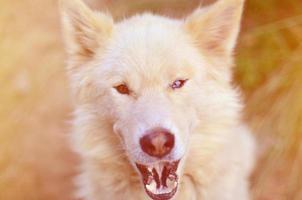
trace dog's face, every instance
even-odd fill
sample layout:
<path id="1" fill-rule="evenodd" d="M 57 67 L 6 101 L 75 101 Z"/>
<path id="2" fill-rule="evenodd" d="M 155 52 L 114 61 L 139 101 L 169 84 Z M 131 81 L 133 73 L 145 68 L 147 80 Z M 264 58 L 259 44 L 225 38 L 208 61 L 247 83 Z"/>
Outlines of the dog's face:
<path id="1" fill-rule="evenodd" d="M 75 93 L 79 105 L 93 104 L 101 120 L 108 122 L 112 127 L 112 131 L 119 137 L 127 155 L 140 176 L 146 192 L 152 199 L 159 200 L 171 199 L 176 194 L 181 173 L 182 164 L 187 153 L 191 134 L 202 127 L 206 130 L 207 125 L 216 123 L 217 117 L 214 113 L 217 109 L 222 109 L 229 104 L 219 104 L 219 98 L 225 98 L 224 92 L 231 90 L 229 82 L 230 76 L 231 55 L 238 32 L 243 1 L 237 0 L 221 1 L 210 7 L 198 10 L 185 20 L 180 21 L 147 14 L 136 16 L 115 24 L 111 18 L 103 14 L 93 12 L 80 2 L 73 1 L 65 6 L 64 16 L 70 69 Z M 220 111 L 219 118 L 236 115 L 226 108 L 226 112 Z"/>

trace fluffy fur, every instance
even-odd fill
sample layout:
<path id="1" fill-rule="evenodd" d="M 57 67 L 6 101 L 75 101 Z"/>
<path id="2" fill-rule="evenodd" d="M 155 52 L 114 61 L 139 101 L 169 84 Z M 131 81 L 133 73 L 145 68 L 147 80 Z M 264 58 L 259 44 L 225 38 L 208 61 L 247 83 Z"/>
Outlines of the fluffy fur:
<path id="1" fill-rule="evenodd" d="M 142 186 L 141 179 L 134 166 L 133 162 L 150 163 L 157 161 L 145 155 L 140 149 L 138 140 L 148 129 L 160 126 L 169 129 L 176 136 L 176 145 L 170 157 L 176 159 L 182 158 L 180 165 L 180 185 L 174 200 L 249 200 L 249 177 L 254 161 L 254 139 L 239 118 L 242 106 L 238 93 L 231 84 L 232 53 L 239 30 L 244 0 L 221 0 L 208 7 L 198 9 L 184 20 L 176 20 L 150 14 L 137 15 L 116 24 L 109 15 L 92 11 L 79 0 L 64 0 L 62 5 L 64 33 L 68 55 L 68 66 L 71 84 L 76 107 L 74 117 L 74 130 L 72 136 L 73 147 L 81 155 L 81 174 L 77 179 L 78 190 L 77 196 L 86 200 L 138 200 L 149 199 Z M 130 95 L 119 94 L 113 87 L 122 83 L 127 84 L 131 91 Z M 173 91 L 169 86 L 178 79 L 188 79 L 185 87 Z"/>

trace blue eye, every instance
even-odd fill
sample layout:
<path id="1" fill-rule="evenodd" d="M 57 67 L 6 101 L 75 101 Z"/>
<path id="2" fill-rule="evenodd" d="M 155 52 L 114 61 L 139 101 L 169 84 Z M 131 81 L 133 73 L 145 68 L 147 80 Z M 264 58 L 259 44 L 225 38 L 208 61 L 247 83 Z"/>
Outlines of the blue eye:
<path id="1" fill-rule="evenodd" d="M 188 80 L 188 79 L 183 80 L 179 79 L 179 80 L 174 81 L 172 85 L 171 86 L 172 89 L 178 89 L 183 87 Z"/>

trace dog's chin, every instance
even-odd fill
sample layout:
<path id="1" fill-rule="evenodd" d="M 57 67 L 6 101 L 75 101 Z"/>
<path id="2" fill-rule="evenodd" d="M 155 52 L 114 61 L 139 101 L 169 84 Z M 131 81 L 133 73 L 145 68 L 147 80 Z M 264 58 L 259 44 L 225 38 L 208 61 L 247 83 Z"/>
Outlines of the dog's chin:
<path id="1" fill-rule="evenodd" d="M 180 160 L 179 160 L 171 162 L 163 161 L 154 164 L 146 165 L 136 163 L 136 166 L 142 179 L 142 182 L 144 186 L 146 192 L 151 199 L 156 200 L 168 200 L 172 198 L 173 198 L 177 191 L 178 187 L 179 176 L 177 171 Z"/>

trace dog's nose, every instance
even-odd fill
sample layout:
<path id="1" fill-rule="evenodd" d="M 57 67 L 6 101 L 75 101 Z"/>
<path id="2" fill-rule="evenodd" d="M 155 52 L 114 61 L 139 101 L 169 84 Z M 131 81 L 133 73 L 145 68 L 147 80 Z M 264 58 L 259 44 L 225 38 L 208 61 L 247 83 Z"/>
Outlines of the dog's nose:
<path id="1" fill-rule="evenodd" d="M 174 135 L 171 134 L 168 130 L 160 128 L 159 128 L 147 131 L 147 134 L 140 139 L 140 144 L 143 151 L 149 155 L 153 157 L 161 158 L 170 153 L 174 146 L 175 140 Z"/>

